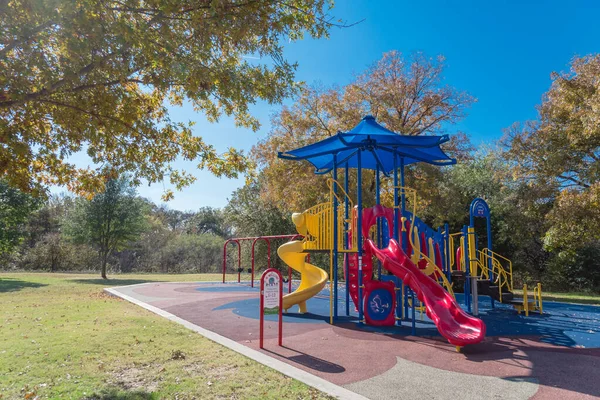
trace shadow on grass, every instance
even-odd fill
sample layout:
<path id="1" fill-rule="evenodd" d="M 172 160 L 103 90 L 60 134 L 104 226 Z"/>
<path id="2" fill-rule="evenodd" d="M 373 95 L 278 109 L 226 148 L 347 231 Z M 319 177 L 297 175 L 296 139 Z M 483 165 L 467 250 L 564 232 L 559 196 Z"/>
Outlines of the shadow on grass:
<path id="1" fill-rule="evenodd" d="M 97 285 L 105 287 L 123 286 L 130 285 L 145 283 L 158 282 L 162 282 L 159 280 L 137 279 L 106 279 L 99 278 L 95 279 L 73 279 L 70 281 L 82 284 Z"/>
<path id="2" fill-rule="evenodd" d="M 98 393 L 95 393 L 90 396 L 84 398 L 84 400 L 153 400 L 161 398 L 156 394 L 138 390 L 129 392 L 127 392 L 117 389 L 105 389 Z"/>
<path id="3" fill-rule="evenodd" d="M 26 288 L 37 288 L 47 286 L 47 284 L 38 283 L 26 281 L 10 278 L 0 278 L 0 293 L 10 292 L 14 292 L 19 291 Z"/>

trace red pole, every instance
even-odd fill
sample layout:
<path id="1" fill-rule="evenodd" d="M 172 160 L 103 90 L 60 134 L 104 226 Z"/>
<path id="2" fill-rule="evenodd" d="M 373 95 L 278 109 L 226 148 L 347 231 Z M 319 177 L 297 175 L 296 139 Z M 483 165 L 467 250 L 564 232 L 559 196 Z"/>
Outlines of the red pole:
<path id="1" fill-rule="evenodd" d="M 255 245 L 257 241 L 260 238 L 255 238 L 252 244 L 251 253 L 251 287 L 253 287 L 254 279 L 255 259 Z M 262 286 L 260 290 L 262 291 Z M 262 285 L 262 281 L 261 284 Z"/>
<path id="2" fill-rule="evenodd" d="M 238 283 L 240 283 L 241 267 L 241 242 L 237 240 L 236 241 L 238 249 Z"/>
<path id="3" fill-rule="evenodd" d="M 264 326 L 264 281 L 263 277 L 261 277 L 260 284 L 260 315 L 259 320 L 260 318 L 259 335 L 259 346 L 262 350 L 263 346 Z"/>
<path id="4" fill-rule="evenodd" d="M 283 283 L 281 274 L 278 272 L 279 277 L 280 281 L 279 288 L 279 316 L 278 314 L 279 320 L 279 326 L 278 333 L 279 337 L 278 344 L 280 346 L 282 346 L 282 307 L 283 287 Z"/>
<path id="5" fill-rule="evenodd" d="M 222 282 L 225 283 L 226 267 L 226 260 L 227 256 L 226 249 L 227 245 L 229 242 L 229 240 L 226 240 L 223 247 L 223 266 L 222 271 L 223 275 Z"/>

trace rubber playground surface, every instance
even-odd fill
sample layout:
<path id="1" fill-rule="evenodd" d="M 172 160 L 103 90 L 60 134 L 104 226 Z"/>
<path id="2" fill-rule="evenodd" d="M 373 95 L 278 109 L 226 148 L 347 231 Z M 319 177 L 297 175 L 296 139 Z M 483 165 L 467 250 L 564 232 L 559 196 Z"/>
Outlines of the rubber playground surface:
<path id="1" fill-rule="evenodd" d="M 439 335 L 432 322 L 416 313 L 416 336 L 411 335 L 411 323 L 404 320 L 401 327 L 376 328 L 357 324 L 354 304 L 350 304 L 350 316 L 346 316 L 344 287 L 339 287 L 339 317 L 335 325 L 329 325 L 329 293 L 327 289 L 307 302 L 308 314 L 296 314 L 297 306 L 284 316 L 283 347 L 278 347 L 276 316 L 266 316 L 264 353 L 371 399 L 473 398 L 516 399 L 572 399 L 600 397 L 600 306 L 544 302 L 544 314 L 518 315 L 511 307 L 497 303 L 492 309 L 489 297 L 480 296 L 480 316 L 487 325 L 486 339 L 480 344 L 467 346 L 459 353 Z M 249 283 L 153 283 L 114 288 L 119 292 L 161 309 L 255 350 L 259 350 L 259 304 L 258 287 L 250 288 Z"/>

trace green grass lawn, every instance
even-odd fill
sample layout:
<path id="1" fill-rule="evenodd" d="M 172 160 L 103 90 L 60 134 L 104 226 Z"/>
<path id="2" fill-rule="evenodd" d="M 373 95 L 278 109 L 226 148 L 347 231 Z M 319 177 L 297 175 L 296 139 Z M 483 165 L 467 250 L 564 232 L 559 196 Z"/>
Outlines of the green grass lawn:
<path id="1" fill-rule="evenodd" d="M 0 399 L 68 398 L 83 399 L 316 399 L 330 398 L 322 393 L 206 339 L 197 334 L 130 303 L 104 294 L 102 288 L 153 281 L 219 280 L 221 275 L 151 275 L 119 275 L 107 282 L 92 275 L 29 273 L 1 273 L 0 278 Z"/>
<path id="2" fill-rule="evenodd" d="M 542 289 L 542 301 L 550 301 L 572 303 L 589 304 L 596 305 L 600 305 L 600 294 L 580 293 L 576 292 L 572 293 L 546 292 Z M 522 295 L 522 290 L 515 290 L 515 294 Z M 528 291 L 528 295 L 532 297 L 532 287 Z"/>

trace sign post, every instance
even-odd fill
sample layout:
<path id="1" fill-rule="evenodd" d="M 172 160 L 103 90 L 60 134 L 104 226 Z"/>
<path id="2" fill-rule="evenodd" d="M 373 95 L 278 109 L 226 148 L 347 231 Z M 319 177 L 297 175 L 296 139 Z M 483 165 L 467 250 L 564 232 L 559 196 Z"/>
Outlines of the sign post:
<path id="1" fill-rule="evenodd" d="M 282 291 L 282 276 L 280 272 L 273 268 L 269 268 L 262 274 L 260 282 L 260 348 L 263 349 L 264 325 L 264 316 L 267 315 L 278 314 L 278 342 L 279 346 L 282 346 Z"/>

